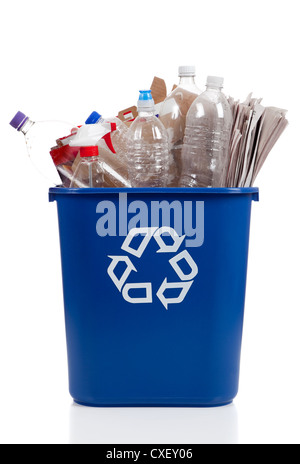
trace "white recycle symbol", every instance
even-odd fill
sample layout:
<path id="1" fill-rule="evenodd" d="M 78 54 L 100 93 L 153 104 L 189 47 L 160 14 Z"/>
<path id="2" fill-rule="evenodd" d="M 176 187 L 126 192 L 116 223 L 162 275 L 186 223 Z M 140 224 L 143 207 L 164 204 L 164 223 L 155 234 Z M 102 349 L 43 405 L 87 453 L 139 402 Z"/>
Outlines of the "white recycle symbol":
<path id="1" fill-rule="evenodd" d="M 135 228 L 130 230 L 121 248 L 125 252 L 140 259 L 153 236 L 159 246 L 157 253 L 173 253 L 177 255 L 168 261 L 180 279 L 180 282 L 168 282 L 167 278 L 164 279 L 156 295 L 167 310 L 170 304 L 179 304 L 183 302 L 187 295 L 198 273 L 198 266 L 186 249 L 178 254 L 178 252 L 185 238 L 185 235 L 180 237 L 175 230 L 169 227 L 153 228 Z M 129 277 L 132 272 L 138 272 L 128 256 L 108 256 L 112 261 L 107 271 L 113 282 L 126 301 L 133 304 L 148 303 L 152 303 L 153 299 L 152 282 L 140 283 L 126 283 Z M 169 289 L 181 289 L 180 294 L 175 298 L 167 298 L 164 293 Z M 136 289 L 142 289 L 146 291 L 145 296 L 136 298 L 130 296 L 130 292 Z M 139 235 L 145 236 L 137 249 L 131 247 L 132 240 Z M 125 264 L 126 268 L 121 277 L 117 277 L 115 270 L 119 263 Z M 178 264 L 184 260 L 188 265 L 190 271 L 187 275 Z M 166 234 L 172 237 L 173 244 L 167 245 L 162 237 Z"/>

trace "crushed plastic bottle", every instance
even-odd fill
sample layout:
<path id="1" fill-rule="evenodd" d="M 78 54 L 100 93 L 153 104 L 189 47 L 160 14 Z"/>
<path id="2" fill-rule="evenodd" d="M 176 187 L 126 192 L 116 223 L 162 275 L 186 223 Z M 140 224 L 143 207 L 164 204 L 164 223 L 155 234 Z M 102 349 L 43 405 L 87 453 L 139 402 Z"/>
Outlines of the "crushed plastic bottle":
<path id="1" fill-rule="evenodd" d="M 14 117 L 10 123 L 13 128 L 24 135 L 26 145 L 28 154 L 33 164 L 40 174 L 54 185 L 60 185 L 62 180 L 49 154 L 50 150 L 57 145 L 57 141 L 59 137 L 63 137 L 70 134 L 75 135 L 77 128 L 75 125 L 67 122 L 59 121 L 33 121 L 22 112 L 18 112 Z"/>
<path id="2" fill-rule="evenodd" d="M 170 163 L 169 142 L 167 131 L 162 123 L 156 116 L 154 103 L 150 89 L 146 91 L 140 91 L 140 95 L 138 103 L 138 116 L 129 128 L 128 137 L 128 159 L 129 173 L 132 187 L 140 188 L 155 187 L 166 187 L 168 183 L 168 179 Z"/>
<path id="3" fill-rule="evenodd" d="M 179 74 L 180 80 L 179 84 L 171 93 L 162 104 L 159 114 L 160 119 L 166 128 L 169 136 L 171 156 L 171 162 L 168 185 L 170 187 L 178 187 L 182 169 L 181 164 L 181 155 L 186 123 L 186 117 L 190 107 L 194 101 L 202 92 L 197 86 L 195 82 L 196 70 L 194 66 L 181 66 L 179 69 Z"/>
<path id="4" fill-rule="evenodd" d="M 222 92 L 224 78 L 209 76 L 207 80 L 207 90 L 198 97 L 191 106 L 187 116 L 187 121 L 185 133 L 184 144 L 182 152 L 182 174 L 180 182 L 180 187 L 213 187 L 220 188 L 225 187 L 225 183 L 229 160 L 229 144 L 233 121 L 230 107 L 226 97 Z"/>

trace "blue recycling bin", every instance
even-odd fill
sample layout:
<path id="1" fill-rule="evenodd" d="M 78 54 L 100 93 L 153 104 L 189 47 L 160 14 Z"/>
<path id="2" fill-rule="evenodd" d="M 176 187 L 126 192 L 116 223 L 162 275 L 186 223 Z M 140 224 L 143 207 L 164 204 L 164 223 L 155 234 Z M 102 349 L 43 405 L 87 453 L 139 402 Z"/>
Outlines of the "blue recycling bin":
<path id="1" fill-rule="evenodd" d="M 259 192 L 257 188 L 229 189 L 72 189 L 52 188 L 49 194 L 51 202 L 57 201 L 61 251 L 70 393 L 76 403 L 90 406 L 103 407 L 108 406 L 205 407 L 222 406 L 232 402 L 238 391 L 248 256 L 250 221 L 252 201 L 258 201 Z"/>

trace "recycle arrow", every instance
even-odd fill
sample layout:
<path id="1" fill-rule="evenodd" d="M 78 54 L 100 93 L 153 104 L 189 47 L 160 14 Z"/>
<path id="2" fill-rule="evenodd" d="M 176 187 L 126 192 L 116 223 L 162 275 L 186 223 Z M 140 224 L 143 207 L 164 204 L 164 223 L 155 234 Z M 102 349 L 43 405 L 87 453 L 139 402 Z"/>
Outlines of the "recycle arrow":
<path id="1" fill-rule="evenodd" d="M 122 250 L 131 254 L 135 256 L 136 257 L 141 258 L 141 257 L 144 252 L 157 228 L 153 228 L 151 227 L 149 228 L 134 228 L 130 230 L 121 248 Z M 138 249 L 135 249 L 130 246 L 132 241 L 137 235 L 144 235 L 143 239 Z"/>
<path id="2" fill-rule="evenodd" d="M 180 237 L 178 236 L 177 232 L 173 229 L 169 227 L 162 227 L 154 233 L 154 237 L 160 248 L 157 252 L 158 253 L 176 253 L 179 249 L 183 242 L 186 236 L 184 235 Z M 166 245 L 166 244 L 163 239 L 164 234 L 168 234 L 173 240 L 173 244 L 171 245 Z"/>
<path id="3" fill-rule="evenodd" d="M 178 282 L 172 283 L 167 281 L 167 277 L 163 282 L 160 288 L 157 293 L 157 296 L 166 309 L 167 311 L 168 309 L 168 305 L 171 304 L 175 304 L 182 303 L 184 300 L 192 285 L 194 281 L 186 282 Z M 168 289 L 182 289 L 181 292 L 178 297 L 174 298 L 166 298 L 165 295 L 165 291 Z"/>
<path id="4" fill-rule="evenodd" d="M 123 286 L 127 280 L 132 271 L 137 272 L 137 270 L 133 264 L 132 263 L 129 257 L 125 256 L 108 256 L 112 261 L 107 271 L 110 277 L 120 292 Z M 120 262 L 126 262 L 124 263 L 128 265 L 127 266 L 123 274 L 120 279 L 118 279 L 114 272 L 117 266 Z"/>

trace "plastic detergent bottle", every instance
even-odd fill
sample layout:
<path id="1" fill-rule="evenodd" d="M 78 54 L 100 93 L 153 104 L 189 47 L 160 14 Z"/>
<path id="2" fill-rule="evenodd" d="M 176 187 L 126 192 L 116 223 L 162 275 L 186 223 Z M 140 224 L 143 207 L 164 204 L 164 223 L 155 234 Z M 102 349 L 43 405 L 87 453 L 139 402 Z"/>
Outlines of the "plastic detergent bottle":
<path id="1" fill-rule="evenodd" d="M 75 137 L 70 143 L 71 146 L 80 146 L 93 147 L 94 156 L 97 156 L 97 162 L 101 165 L 102 177 L 101 181 L 99 180 L 97 187 L 118 188 L 127 188 L 132 187 L 128 178 L 128 170 L 126 160 L 111 152 L 106 145 L 99 143 L 110 132 L 110 128 L 103 124 L 86 124 L 80 127 Z M 74 180 L 72 183 L 73 188 L 76 184 L 80 188 L 89 187 L 90 183 L 90 174 L 87 178 L 87 169 L 82 168 L 83 174 L 79 180 L 77 171 L 79 162 L 85 165 L 90 161 L 85 159 L 88 157 L 80 155 L 79 160 L 76 160 L 73 168 L 75 173 Z"/>
<path id="2" fill-rule="evenodd" d="M 74 174 L 70 187 L 73 188 L 99 188 L 103 187 L 104 180 L 102 167 L 99 159 L 98 146 L 84 146 L 80 148 L 80 160 Z"/>
<path id="3" fill-rule="evenodd" d="M 124 158 L 126 155 L 126 138 L 128 130 L 127 126 L 117 117 L 103 118 L 98 112 L 94 111 L 88 118 L 85 123 L 86 125 L 97 124 L 102 124 L 110 128 L 110 132 L 99 141 L 99 145 L 105 146 L 113 153 L 119 156 Z"/>

